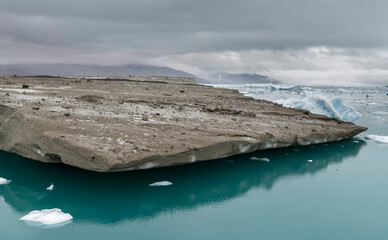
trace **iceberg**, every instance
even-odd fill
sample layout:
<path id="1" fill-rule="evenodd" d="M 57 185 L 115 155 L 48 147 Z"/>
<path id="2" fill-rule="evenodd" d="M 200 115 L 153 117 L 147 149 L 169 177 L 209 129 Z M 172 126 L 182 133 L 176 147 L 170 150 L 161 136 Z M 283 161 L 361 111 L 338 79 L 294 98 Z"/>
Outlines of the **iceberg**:
<path id="1" fill-rule="evenodd" d="M 270 162 L 270 159 L 266 158 L 251 157 L 250 160 L 260 161 L 269 162 Z"/>
<path id="2" fill-rule="evenodd" d="M 39 224 L 35 226 L 62 224 L 69 221 L 74 218 L 69 214 L 67 213 L 63 213 L 61 209 L 55 208 L 53 209 L 48 209 L 38 210 L 32 211 L 26 215 L 20 218 L 19 220 L 35 222 Z"/>
<path id="3" fill-rule="evenodd" d="M 342 98 L 338 97 L 333 97 L 329 99 L 319 91 L 311 91 L 305 90 L 296 97 L 285 99 L 280 99 L 275 102 L 285 106 L 300 109 L 304 109 L 309 111 L 313 113 L 320 114 L 340 119 L 344 121 L 352 122 L 356 121 L 363 116 L 354 108 L 343 103 Z"/>
<path id="4" fill-rule="evenodd" d="M 172 185 L 172 183 L 168 181 L 163 181 L 159 182 L 156 182 L 148 185 L 151 186 L 167 186 Z"/>
<path id="5" fill-rule="evenodd" d="M 0 177 L 0 185 L 4 185 L 10 183 L 11 181 L 12 180 L 8 180 L 4 178 Z"/>
<path id="6" fill-rule="evenodd" d="M 46 188 L 46 190 L 51 191 L 54 189 L 54 184 L 53 186 L 52 182 L 50 186 Z"/>
<path id="7" fill-rule="evenodd" d="M 388 143 L 388 136 L 371 135 L 367 135 L 365 138 L 365 139 L 370 140 L 372 140 L 376 142 L 383 143 Z"/>

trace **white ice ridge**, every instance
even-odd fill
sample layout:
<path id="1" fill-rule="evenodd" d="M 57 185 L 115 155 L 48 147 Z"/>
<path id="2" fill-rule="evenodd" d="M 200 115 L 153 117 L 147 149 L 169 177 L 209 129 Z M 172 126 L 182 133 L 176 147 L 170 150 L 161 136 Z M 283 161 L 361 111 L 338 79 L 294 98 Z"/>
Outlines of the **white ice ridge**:
<path id="1" fill-rule="evenodd" d="M 168 181 L 163 181 L 159 182 L 156 182 L 148 185 L 151 186 L 167 186 L 172 185 L 172 183 Z"/>
<path id="2" fill-rule="evenodd" d="M 54 189 L 54 184 L 53 186 L 52 182 L 50 186 L 45 189 L 51 191 Z"/>
<path id="3" fill-rule="evenodd" d="M 19 220 L 28 221 L 38 222 L 45 225 L 52 225 L 62 223 L 69 221 L 74 218 L 70 215 L 71 214 L 61 212 L 61 209 L 55 208 L 54 209 L 50 209 L 38 210 L 32 211 L 28 214 L 19 219 Z"/>
<path id="4" fill-rule="evenodd" d="M 383 143 L 388 143 L 388 136 L 371 135 L 370 135 L 367 135 L 365 138 L 365 139 L 372 140 L 376 142 Z"/>
<path id="5" fill-rule="evenodd" d="M 250 160 L 259 161 L 271 162 L 270 161 L 270 159 L 266 158 L 251 157 Z"/>
<path id="6" fill-rule="evenodd" d="M 330 99 L 325 96 L 319 91 L 309 91 L 305 90 L 297 96 L 292 98 L 286 99 L 280 99 L 276 101 L 276 102 L 285 106 L 299 109 L 303 109 L 313 112 L 311 113 L 322 114 L 331 117 L 338 118 L 344 121 L 354 122 L 363 116 L 354 108 L 343 103 L 342 99 L 338 97 L 333 97 Z"/>
<path id="7" fill-rule="evenodd" d="M 4 178 L 0 177 L 0 185 L 4 185 L 10 183 L 11 181 L 12 180 L 8 180 Z"/>

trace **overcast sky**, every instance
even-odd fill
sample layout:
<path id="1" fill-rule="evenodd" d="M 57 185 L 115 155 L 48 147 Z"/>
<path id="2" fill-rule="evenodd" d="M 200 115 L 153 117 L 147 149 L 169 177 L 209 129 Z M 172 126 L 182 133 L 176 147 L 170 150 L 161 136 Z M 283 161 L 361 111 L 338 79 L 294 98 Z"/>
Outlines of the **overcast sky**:
<path id="1" fill-rule="evenodd" d="M 374 83 L 388 84 L 388 0 L 240 0 L 208 1 L 188 0 L 49 0 L 0 0 L 0 64 L 19 63 L 81 63 L 111 65 L 122 65 L 130 63 L 140 63 L 171 67 L 202 76 L 211 72 L 224 71 L 234 73 L 257 73 L 271 76 L 287 83 L 296 82 L 315 84 L 320 83 L 330 84 L 340 82 L 345 84 Z"/>

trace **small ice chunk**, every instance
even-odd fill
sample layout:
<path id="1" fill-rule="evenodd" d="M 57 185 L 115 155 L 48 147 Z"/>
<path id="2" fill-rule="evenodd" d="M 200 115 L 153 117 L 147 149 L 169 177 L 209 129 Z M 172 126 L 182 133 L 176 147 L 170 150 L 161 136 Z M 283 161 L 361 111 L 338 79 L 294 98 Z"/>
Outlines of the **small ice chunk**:
<path id="1" fill-rule="evenodd" d="M 352 143 L 359 143 L 359 141 L 355 140 L 353 140 Z"/>
<path id="2" fill-rule="evenodd" d="M 250 160 L 260 161 L 269 162 L 270 162 L 270 159 L 266 158 L 251 157 Z"/>
<path id="3" fill-rule="evenodd" d="M 156 182 L 154 183 L 148 185 L 150 186 L 167 186 L 172 185 L 172 183 L 168 181 L 161 181 L 160 182 Z"/>
<path id="4" fill-rule="evenodd" d="M 10 180 L 8 180 L 4 178 L 0 177 L 0 185 L 3 185 L 8 184 L 12 181 Z"/>
<path id="5" fill-rule="evenodd" d="M 62 223 L 69 221 L 74 218 L 70 214 L 66 213 L 63 213 L 61 209 L 55 208 L 53 209 L 48 209 L 38 210 L 32 211 L 26 215 L 20 218 L 19 220 L 27 221 L 38 222 L 44 225 L 52 225 Z"/>
<path id="6" fill-rule="evenodd" d="M 306 160 L 311 163 L 314 161 L 312 160 Z"/>
<path id="7" fill-rule="evenodd" d="M 365 139 L 370 140 L 372 140 L 376 142 L 383 143 L 388 143 L 388 136 L 371 135 L 367 135 L 365 138 Z"/>
<path id="8" fill-rule="evenodd" d="M 53 186 L 52 182 L 50 186 L 46 188 L 47 190 L 52 191 L 54 188 L 54 184 Z"/>

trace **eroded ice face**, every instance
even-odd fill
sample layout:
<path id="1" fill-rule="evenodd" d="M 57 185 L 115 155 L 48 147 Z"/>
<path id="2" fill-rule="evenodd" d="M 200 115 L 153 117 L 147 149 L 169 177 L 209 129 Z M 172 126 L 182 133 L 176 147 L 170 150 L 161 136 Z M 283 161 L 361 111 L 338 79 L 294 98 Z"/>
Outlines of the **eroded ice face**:
<path id="1" fill-rule="evenodd" d="M 276 102 L 285 106 L 300 109 L 304 109 L 312 112 L 318 114 L 322 114 L 327 116 L 332 117 L 338 118 L 344 121 L 352 122 L 356 121 L 363 116 L 354 108 L 343 103 L 342 98 L 338 97 L 333 97 L 329 99 L 319 91 L 311 92 L 313 91 L 303 91 L 299 96 L 286 99 L 280 99 L 276 101 Z"/>

